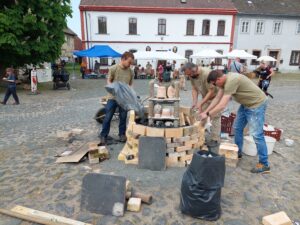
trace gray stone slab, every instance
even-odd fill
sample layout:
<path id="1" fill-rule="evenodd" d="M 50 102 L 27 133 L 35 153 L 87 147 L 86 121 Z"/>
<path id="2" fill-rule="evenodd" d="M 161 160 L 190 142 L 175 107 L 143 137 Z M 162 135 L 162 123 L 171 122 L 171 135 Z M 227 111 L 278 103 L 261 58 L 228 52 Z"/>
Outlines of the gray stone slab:
<path id="1" fill-rule="evenodd" d="M 166 168 L 166 164 L 165 160 L 166 154 L 166 143 L 164 138 L 160 137 L 147 137 L 141 136 L 139 139 L 139 163 L 138 167 L 142 169 L 147 169 L 155 171 L 165 170 Z"/>
<path id="2" fill-rule="evenodd" d="M 93 173 L 91 173 L 86 175 L 83 179 L 81 197 L 81 209 L 84 209 L 94 213 L 98 213 L 106 215 L 123 216 L 124 212 L 125 205 L 126 183 L 126 177 L 108 175 Z"/>

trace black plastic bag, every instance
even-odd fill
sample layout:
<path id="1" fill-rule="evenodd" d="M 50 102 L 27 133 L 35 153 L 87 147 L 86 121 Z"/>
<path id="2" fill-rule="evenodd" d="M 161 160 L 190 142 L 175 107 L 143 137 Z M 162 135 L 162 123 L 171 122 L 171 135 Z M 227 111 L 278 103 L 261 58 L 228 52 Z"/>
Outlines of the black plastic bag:
<path id="1" fill-rule="evenodd" d="M 213 153 L 205 151 L 200 151 L 196 153 L 195 152 L 192 161 L 190 165 L 186 171 L 183 176 L 181 187 L 180 206 L 182 213 L 190 215 L 194 217 L 210 221 L 214 221 L 219 219 L 221 215 L 221 189 L 224 185 L 225 171 L 225 159 L 223 156 L 219 156 Z"/>
<path id="2" fill-rule="evenodd" d="M 127 111 L 132 110 L 134 110 L 137 115 L 141 118 L 145 117 L 144 116 L 144 108 L 137 96 L 135 91 L 127 84 L 123 82 L 119 82 L 117 81 L 112 83 L 105 86 L 106 90 L 114 96 L 115 96 L 115 99 L 120 107 Z"/>

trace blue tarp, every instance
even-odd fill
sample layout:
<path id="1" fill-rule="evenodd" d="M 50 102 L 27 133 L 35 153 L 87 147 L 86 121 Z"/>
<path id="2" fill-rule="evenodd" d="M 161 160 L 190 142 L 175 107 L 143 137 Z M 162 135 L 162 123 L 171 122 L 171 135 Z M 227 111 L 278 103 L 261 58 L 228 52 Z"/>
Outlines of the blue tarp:
<path id="1" fill-rule="evenodd" d="M 81 57 L 101 57 L 113 57 L 111 58 L 121 57 L 121 54 L 112 49 L 110 46 L 106 45 L 96 45 L 89 49 L 80 51 L 74 52 L 74 55 Z"/>

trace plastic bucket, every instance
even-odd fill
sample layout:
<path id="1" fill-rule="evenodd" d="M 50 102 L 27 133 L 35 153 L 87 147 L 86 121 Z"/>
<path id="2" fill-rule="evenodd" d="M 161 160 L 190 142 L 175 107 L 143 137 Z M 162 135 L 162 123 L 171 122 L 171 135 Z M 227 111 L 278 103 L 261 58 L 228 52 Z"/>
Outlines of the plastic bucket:
<path id="1" fill-rule="evenodd" d="M 245 136 L 244 139 L 243 153 L 244 153 L 250 156 L 256 156 L 257 154 L 257 150 L 256 145 L 252 136 Z M 276 140 L 275 138 L 267 136 L 265 136 L 265 140 L 267 145 L 268 153 L 268 155 L 272 154 L 275 144 Z"/>

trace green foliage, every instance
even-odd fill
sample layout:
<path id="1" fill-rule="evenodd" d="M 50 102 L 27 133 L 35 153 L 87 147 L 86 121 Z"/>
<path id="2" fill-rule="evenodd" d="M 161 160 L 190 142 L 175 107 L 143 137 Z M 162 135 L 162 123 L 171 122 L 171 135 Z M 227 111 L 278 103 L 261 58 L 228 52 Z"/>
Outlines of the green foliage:
<path id="1" fill-rule="evenodd" d="M 66 17 L 71 15 L 72 11 L 70 5 L 70 0 L 0 0 L 0 67 L 12 65 L 17 66 L 21 66 L 25 64 L 33 64 L 35 65 L 42 62 L 48 62 L 53 61 L 58 58 L 61 52 L 61 47 L 65 41 L 64 36 L 63 29 L 67 27 Z"/>

